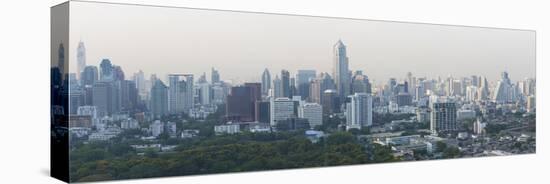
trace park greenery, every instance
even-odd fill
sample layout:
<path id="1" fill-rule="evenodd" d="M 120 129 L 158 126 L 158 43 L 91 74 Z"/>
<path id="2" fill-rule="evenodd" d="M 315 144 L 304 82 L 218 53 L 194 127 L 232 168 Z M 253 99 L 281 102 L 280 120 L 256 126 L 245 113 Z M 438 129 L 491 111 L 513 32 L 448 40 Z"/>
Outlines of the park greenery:
<path id="1" fill-rule="evenodd" d="M 203 120 L 194 120 L 182 114 L 162 117 L 162 121 L 176 121 L 178 132 L 184 129 L 195 129 L 200 131 L 198 136 L 185 139 L 171 137 L 166 134 L 162 134 L 155 140 L 141 140 L 142 130 L 125 130 L 118 136 L 108 141 L 77 141 L 71 142 L 70 161 L 70 171 L 71 181 L 93 181 L 121 179 L 220 173 L 316 167 L 389 162 L 401 160 L 393 156 L 390 147 L 377 144 L 367 144 L 359 140 L 356 135 L 367 134 L 368 130 L 339 131 L 339 125 L 346 120 L 337 116 L 325 118 L 323 125 L 314 128 L 325 131 L 328 135 L 316 141 L 312 141 L 305 136 L 303 130 L 268 132 L 244 132 L 236 134 L 215 135 L 213 130 L 215 125 L 219 125 L 224 111 L 223 107 L 219 107 L 218 112 L 212 114 Z M 131 145 L 149 145 L 147 144 L 176 145 L 172 151 L 160 151 L 152 149 L 140 150 L 134 149 Z"/>
<path id="2" fill-rule="evenodd" d="M 185 175 L 268 170 L 359 164 L 398 161 L 392 155 L 389 147 L 377 145 L 367 148 L 359 144 L 355 136 L 347 132 L 337 132 L 317 142 L 313 143 L 299 132 L 279 132 L 277 133 L 246 133 L 231 135 L 216 136 L 205 139 L 200 138 L 184 141 L 179 141 L 178 147 L 172 152 L 159 152 L 147 149 L 144 154 L 140 155 L 129 145 L 134 141 L 126 141 L 121 139 L 110 142 L 96 142 L 79 145 L 70 153 L 71 167 L 71 181 L 92 181 L 103 180 Z"/>

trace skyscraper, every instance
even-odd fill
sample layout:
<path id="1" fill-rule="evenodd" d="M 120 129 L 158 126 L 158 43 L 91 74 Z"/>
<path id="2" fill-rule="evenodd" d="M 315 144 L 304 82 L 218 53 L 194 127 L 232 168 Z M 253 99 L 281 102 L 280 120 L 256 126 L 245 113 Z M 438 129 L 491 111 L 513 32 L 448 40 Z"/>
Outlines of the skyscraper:
<path id="1" fill-rule="evenodd" d="M 218 70 L 217 70 L 214 68 L 212 68 L 211 71 L 211 82 L 212 84 L 220 82 L 220 74 L 219 74 Z"/>
<path id="2" fill-rule="evenodd" d="M 133 79 L 136 85 L 137 91 L 138 89 L 138 94 L 143 97 L 143 96 L 147 96 L 148 90 L 146 86 L 146 81 L 145 76 L 143 71 L 139 70 L 138 72 L 134 73 L 134 79 Z"/>
<path id="3" fill-rule="evenodd" d="M 275 79 L 273 81 L 272 96 L 275 98 L 284 97 L 283 94 L 282 80 L 276 75 Z"/>
<path id="4" fill-rule="evenodd" d="M 199 92 L 199 96 L 200 104 L 203 105 L 210 105 L 211 103 L 211 85 L 208 83 L 199 83 L 198 85 L 200 93 Z"/>
<path id="5" fill-rule="evenodd" d="M 281 73 L 281 80 L 282 96 L 284 97 L 291 98 L 292 96 L 291 92 L 291 88 L 290 73 L 286 70 L 282 70 Z"/>
<path id="6" fill-rule="evenodd" d="M 261 85 L 262 96 L 267 96 L 269 95 L 269 91 L 271 88 L 271 76 L 269 70 L 266 68 L 263 72 L 262 74 Z"/>
<path id="7" fill-rule="evenodd" d="M 122 80 L 124 81 L 120 81 L 120 93 L 121 109 L 124 111 L 129 112 L 133 112 L 133 110 L 137 107 L 138 99 L 138 94 L 135 82 L 130 80 Z"/>
<path id="8" fill-rule="evenodd" d="M 353 128 L 357 129 L 361 129 L 364 127 L 372 125 L 372 95 L 365 93 L 356 93 L 348 97 L 350 101 L 346 105 L 346 129 L 348 130 Z"/>
<path id="9" fill-rule="evenodd" d="M 168 107 L 170 113 L 180 113 L 184 112 L 187 113 L 189 109 L 194 105 L 193 95 L 192 97 L 194 91 L 189 86 L 190 84 L 192 88 L 192 75 L 184 74 L 168 74 L 169 86 L 168 94 L 169 104 L 169 109 Z M 182 77 L 185 77 L 185 80 L 182 80 Z"/>
<path id="10" fill-rule="evenodd" d="M 99 74 L 98 69 L 96 66 L 86 66 L 81 73 L 80 77 L 81 85 L 84 86 L 88 85 L 92 85 L 97 81 L 98 81 Z"/>
<path id="11" fill-rule="evenodd" d="M 115 87 L 113 83 L 111 82 L 101 81 L 95 83 L 92 88 L 92 102 L 93 106 L 96 106 L 98 116 L 102 117 L 104 116 L 111 115 L 115 110 L 116 103 L 118 102 L 117 97 L 117 92 Z"/>
<path id="12" fill-rule="evenodd" d="M 81 73 L 84 69 L 86 66 L 86 53 L 84 44 L 81 40 L 78 45 L 77 52 L 77 69 L 76 73 L 80 80 L 81 74 Z"/>
<path id="13" fill-rule="evenodd" d="M 113 81 L 114 79 L 114 71 L 113 73 L 114 68 L 109 59 L 103 59 L 100 64 L 100 80 L 103 81 Z"/>
<path id="14" fill-rule="evenodd" d="M 191 74 L 186 74 L 184 75 L 183 75 L 185 79 L 185 93 L 184 110 L 185 112 L 189 112 L 189 110 L 193 108 L 195 103 L 194 98 L 194 76 Z"/>
<path id="15" fill-rule="evenodd" d="M 349 68 L 349 63 L 346 51 L 346 47 L 340 39 L 334 46 L 334 62 L 333 75 L 336 85 L 337 92 L 340 97 L 343 98 L 349 95 L 350 93 L 351 79 Z"/>
<path id="16" fill-rule="evenodd" d="M 313 127 L 322 125 L 323 119 L 322 111 L 322 106 L 316 103 L 303 103 L 299 108 L 298 113 L 298 117 L 303 118 L 308 120 L 310 127 L 314 128 Z"/>
<path id="17" fill-rule="evenodd" d="M 151 90 L 151 94 L 150 109 L 153 116 L 153 117 L 158 118 L 164 115 L 168 114 L 168 109 L 169 105 L 168 100 L 168 87 L 160 80 L 155 80 Z"/>
<path id="18" fill-rule="evenodd" d="M 310 80 L 314 79 L 316 76 L 316 71 L 314 70 L 298 70 L 296 76 L 297 95 L 301 96 L 303 100 L 304 99 L 308 99 L 309 98 L 310 88 Z"/>
<path id="19" fill-rule="evenodd" d="M 457 123 L 456 119 L 457 113 L 457 109 L 456 104 L 453 99 L 434 96 L 433 95 L 430 99 L 431 116 L 430 121 L 430 129 L 432 133 L 436 135 L 439 133 L 444 133 L 457 130 Z"/>
<path id="20" fill-rule="evenodd" d="M 229 120 L 248 122 L 254 121 L 255 117 L 254 111 L 255 107 L 253 91 L 251 86 L 236 86 L 231 88 L 231 93 L 227 96 L 226 101 L 227 99 L 226 106 L 226 118 Z"/>
<path id="21" fill-rule="evenodd" d="M 270 125 L 273 126 L 277 126 L 277 122 L 284 121 L 290 118 L 295 117 L 294 110 L 294 101 L 288 98 L 282 98 L 275 98 L 277 99 L 272 98 L 270 104 L 270 114 L 271 112 L 270 119 Z"/>
<path id="22" fill-rule="evenodd" d="M 494 94 L 493 99 L 495 102 L 500 103 L 511 102 L 513 98 L 513 94 L 512 89 L 513 91 L 512 85 L 507 72 L 502 72 L 501 74 L 501 78 L 497 83 Z"/>
<path id="23" fill-rule="evenodd" d="M 369 81 L 368 77 L 361 72 L 363 71 L 356 71 L 352 79 L 351 89 L 352 93 L 371 93 L 371 84 Z"/>
<path id="24" fill-rule="evenodd" d="M 335 86 L 334 81 L 331 76 L 327 73 L 321 73 L 317 78 L 313 79 L 310 83 L 310 95 L 309 101 L 321 104 L 323 96 L 323 92 L 328 89 L 332 89 L 335 90 Z"/>
<path id="25" fill-rule="evenodd" d="M 168 109 L 170 113 L 179 113 L 184 112 L 185 91 L 185 86 L 183 85 L 185 84 L 180 81 L 180 75 L 168 75 L 169 90 L 168 91 L 169 106 Z"/>
<path id="26" fill-rule="evenodd" d="M 322 107 L 323 105 L 324 114 L 331 114 L 340 112 L 340 107 L 339 109 L 340 103 L 340 98 L 337 93 L 334 89 L 327 89 L 322 93 L 321 102 Z"/>

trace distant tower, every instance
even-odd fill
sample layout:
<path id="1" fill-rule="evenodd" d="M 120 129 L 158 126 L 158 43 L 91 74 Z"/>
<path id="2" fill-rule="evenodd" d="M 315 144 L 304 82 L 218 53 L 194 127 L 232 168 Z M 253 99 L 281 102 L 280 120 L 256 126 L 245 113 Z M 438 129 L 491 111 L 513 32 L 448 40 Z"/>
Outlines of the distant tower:
<path id="1" fill-rule="evenodd" d="M 498 103 L 503 103 L 512 101 L 513 92 L 511 91 L 513 90 L 512 85 L 507 72 L 502 72 L 501 74 L 501 78 L 498 82 L 494 93 L 493 100 Z"/>
<path id="2" fill-rule="evenodd" d="M 113 73 L 114 68 L 109 59 L 103 59 L 100 64 L 100 80 L 103 81 L 113 81 L 114 79 L 114 71 Z"/>
<path id="3" fill-rule="evenodd" d="M 282 96 L 285 97 L 290 98 L 292 97 L 291 90 L 291 86 L 290 73 L 286 70 L 282 70 L 281 72 L 282 90 Z"/>
<path id="4" fill-rule="evenodd" d="M 336 85 L 337 92 L 341 99 L 342 99 L 350 94 L 351 77 L 350 74 L 349 67 L 349 63 L 346 51 L 346 47 L 340 39 L 334 46 L 334 62 L 333 75 Z"/>
<path id="5" fill-rule="evenodd" d="M 364 127 L 372 125 L 372 95 L 365 93 L 357 93 L 349 96 L 350 101 L 346 105 L 346 125 L 347 123 L 346 129 L 353 129 L 351 128 L 361 129 Z"/>
<path id="6" fill-rule="evenodd" d="M 94 83 L 98 81 L 98 70 L 96 66 L 86 66 L 83 70 L 80 76 L 81 85 L 85 86 L 87 85 L 91 85 L 96 84 Z"/>
<path id="7" fill-rule="evenodd" d="M 79 81 L 80 79 L 81 73 L 84 69 L 86 66 L 86 50 L 83 42 L 81 41 L 78 46 L 77 51 L 77 69 L 76 73 L 78 78 L 79 76 Z"/>
<path id="8" fill-rule="evenodd" d="M 303 100 L 304 99 L 309 99 L 310 87 L 310 81 L 316 77 L 316 71 L 314 70 L 298 70 L 296 75 L 296 79 L 297 95 L 301 96 Z"/>
<path id="9" fill-rule="evenodd" d="M 451 99 L 436 97 L 435 96 L 430 99 L 431 114 L 430 127 L 431 132 L 436 135 L 442 132 L 457 131 L 457 122 L 456 118 L 457 114 L 457 110 L 456 103 Z"/>
<path id="10" fill-rule="evenodd" d="M 218 71 L 219 70 L 217 70 L 214 68 L 212 68 L 211 71 L 211 80 L 212 84 L 220 82 L 220 75 Z"/>
<path id="11" fill-rule="evenodd" d="M 169 103 L 168 102 L 168 88 L 162 81 L 158 80 L 152 82 L 154 82 L 154 83 L 151 90 L 151 111 L 152 115 L 156 118 L 158 118 L 164 115 L 168 114 Z"/>
<path id="12" fill-rule="evenodd" d="M 261 87 L 262 95 L 264 96 L 268 96 L 269 91 L 271 88 L 271 76 L 269 70 L 266 68 L 263 73 L 262 76 L 262 82 Z"/>
<path id="13" fill-rule="evenodd" d="M 273 81 L 273 88 L 272 90 L 273 92 L 272 96 L 276 98 L 283 97 L 283 93 L 282 82 L 281 78 L 280 80 L 277 74 L 275 78 Z"/>

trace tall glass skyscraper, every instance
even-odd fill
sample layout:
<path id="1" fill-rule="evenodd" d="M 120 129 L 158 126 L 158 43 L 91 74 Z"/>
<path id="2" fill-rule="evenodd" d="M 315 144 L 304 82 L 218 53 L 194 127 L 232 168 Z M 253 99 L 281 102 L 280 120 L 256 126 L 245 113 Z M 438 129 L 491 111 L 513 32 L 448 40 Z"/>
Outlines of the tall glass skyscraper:
<path id="1" fill-rule="evenodd" d="M 262 94 L 263 96 L 267 96 L 269 93 L 270 88 L 271 90 L 271 76 L 269 71 L 267 68 L 263 71 L 261 82 L 262 80 L 261 88 Z"/>
<path id="2" fill-rule="evenodd" d="M 333 76 L 335 80 L 338 95 L 339 95 L 341 99 L 342 99 L 349 95 L 350 93 L 351 79 L 349 68 L 349 63 L 346 51 L 346 47 L 340 39 L 334 46 L 334 61 Z"/>
<path id="3" fill-rule="evenodd" d="M 79 42 L 77 50 L 77 69 L 76 73 L 80 80 L 81 74 L 86 66 L 86 50 L 83 42 Z"/>

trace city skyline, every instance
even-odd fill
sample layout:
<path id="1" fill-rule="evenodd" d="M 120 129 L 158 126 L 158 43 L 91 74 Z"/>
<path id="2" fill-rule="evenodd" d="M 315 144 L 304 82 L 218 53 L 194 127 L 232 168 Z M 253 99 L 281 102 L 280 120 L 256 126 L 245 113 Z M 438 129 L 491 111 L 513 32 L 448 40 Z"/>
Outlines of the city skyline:
<path id="1" fill-rule="evenodd" d="M 536 121 L 535 32 L 522 30 L 464 27 L 334 18 L 139 6 L 71 1 L 68 38 L 62 38 L 53 28 L 50 76 L 50 116 L 52 145 L 65 152 L 60 160 L 67 160 L 67 180 L 77 182 L 299 168 L 512 155 L 536 153 Z"/>
<path id="2" fill-rule="evenodd" d="M 224 74 L 226 81 L 242 82 L 247 81 L 260 81 L 263 69 L 268 68 L 272 72 L 285 69 L 294 74 L 299 70 L 315 69 L 317 73 L 324 72 L 332 73 L 333 57 L 332 45 L 339 39 L 346 43 L 350 69 L 363 71 L 375 84 L 383 83 L 390 78 L 405 79 L 405 75 L 395 75 L 411 72 L 416 76 L 432 78 L 454 76 L 484 75 L 491 81 L 498 79 L 501 71 L 509 71 L 513 80 L 535 77 L 534 32 L 530 31 L 404 23 L 362 20 L 257 14 L 263 21 L 260 26 L 255 18 L 246 18 L 242 12 L 210 11 L 187 9 L 170 9 L 159 12 L 153 7 L 139 7 L 122 15 L 117 14 L 124 6 L 98 4 L 82 6 L 77 2 L 73 8 L 78 9 L 71 20 L 71 28 L 80 34 L 70 34 L 70 45 L 67 49 L 69 62 L 74 64 L 78 42 L 83 41 L 87 48 L 86 61 L 89 65 L 97 65 L 102 59 L 107 58 L 120 65 L 128 73 L 134 73 L 141 69 L 148 75 L 155 74 L 164 80 L 168 73 L 191 73 L 198 76 L 214 67 Z M 201 22 L 201 28 L 185 27 L 169 24 L 170 21 L 194 23 L 197 16 L 217 19 L 231 19 L 232 21 Z M 165 23 L 158 23 L 153 26 L 143 27 L 132 22 L 154 20 L 166 17 Z M 258 35 L 261 30 L 277 29 L 268 37 L 277 38 L 264 40 L 266 35 Z M 96 10 L 95 6 L 101 6 L 102 14 L 95 16 L 81 16 Z M 148 18 L 135 14 L 144 9 L 151 12 Z M 223 28 L 228 32 L 199 31 L 199 29 L 212 30 Z M 290 25 L 294 29 L 278 29 L 284 23 Z M 257 72 L 239 72 L 242 66 Z M 106 26 L 96 27 L 88 22 L 100 22 Z M 70 65 L 70 73 L 76 73 L 76 65 Z M 327 26 L 337 22 L 338 29 Z M 395 32 L 406 28 L 408 32 Z M 111 20 L 109 15 L 119 17 Z M 147 34 L 154 31 L 160 34 Z M 199 67 L 195 62 L 202 63 Z"/>

